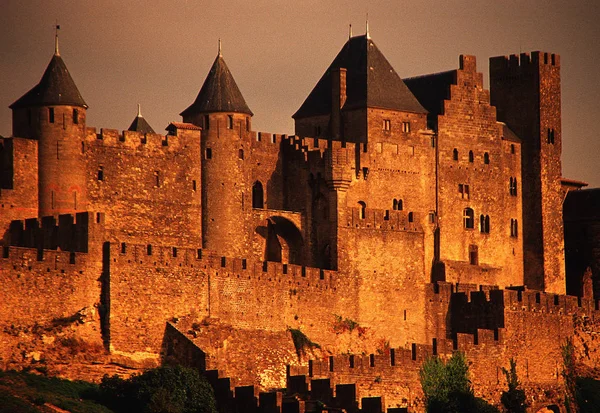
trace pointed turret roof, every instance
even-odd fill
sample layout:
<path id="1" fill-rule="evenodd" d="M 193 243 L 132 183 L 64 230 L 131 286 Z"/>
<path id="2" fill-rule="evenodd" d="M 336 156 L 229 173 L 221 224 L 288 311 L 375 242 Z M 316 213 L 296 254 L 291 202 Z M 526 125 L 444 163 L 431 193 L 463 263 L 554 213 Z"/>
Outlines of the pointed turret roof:
<path id="1" fill-rule="evenodd" d="M 194 103 L 179 114 L 182 116 L 198 113 L 219 112 L 235 112 L 248 114 L 253 116 L 252 112 L 249 108 L 244 99 L 219 50 L 219 52 L 202 86 Z"/>
<path id="2" fill-rule="evenodd" d="M 329 114 L 331 110 L 332 103 L 331 88 L 331 71 L 340 68 L 346 68 L 346 100 L 343 109 L 351 109 L 371 107 L 418 113 L 428 113 L 404 83 L 370 37 L 365 35 L 350 38 L 343 47 L 322 77 L 293 117 L 298 118 Z"/>
<path id="3" fill-rule="evenodd" d="M 55 52 L 42 77 L 39 83 L 9 107 L 13 109 L 34 106 L 61 105 L 79 106 L 84 108 L 88 107 L 81 95 L 56 47 Z"/>
<path id="4" fill-rule="evenodd" d="M 132 122 L 127 131 L 134 131 L 142 133 L 156 133 L 153 129 L 141 114 L 141 109 L 138 103 L 138 113 Z"/>

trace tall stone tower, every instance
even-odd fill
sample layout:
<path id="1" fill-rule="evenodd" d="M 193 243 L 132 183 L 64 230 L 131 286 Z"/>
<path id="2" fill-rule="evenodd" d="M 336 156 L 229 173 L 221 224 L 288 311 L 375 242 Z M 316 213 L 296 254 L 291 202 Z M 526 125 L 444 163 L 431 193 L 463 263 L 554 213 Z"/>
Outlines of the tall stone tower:
<path id="1" fill-rule="evenodd" d="M 250 183 L 251 169 L 247 161 L 250 149 L 249 141 L 252 113 L 245 101 L 223 58 L 219 47 L 219 52 L 195 101 L 180 114 L 184 121 L 201 127 L 202 173 L 202 227 L 203 247 L 227 256 L 245 256 L 245 252 L 248 248 L 248 233 L 239 229 L 244 227 L 241 220 L 250 213 L 252 206 L 252 184 Z"/>
<path id="2" fill-rule="evenodd" d="M 508 57 L 495 57 L 490 59 L 491 104 L 497 107 L 498 119 L 505 122 L 522 140 L 522 182 L 507 183 L 507 189 L 523 198 L 522 232 L 524 248 L 524 282 L 530 288 L 564 294 L 566 290 L 564 256 L 564 237 L 562 216 L 561 167 L 561 146 L 562 142 L 561 123 L 560 58 L 555 54 L 535 52 L 530 54 L 512 55 Z"/>
<path id="3" fill-rule="evenodd" d="M 87 197 L 85 183 L 85 162 L 83 156 L 87 106 L 59 53 L 57 36 L 54 54 L 39 83 L 9 107 L 13 110 L 13 136 L 38 140 L 39 200 L 39 215 L 44 216 L 62 213 L 71 213 L 85 210 L 87 206 Z"/>

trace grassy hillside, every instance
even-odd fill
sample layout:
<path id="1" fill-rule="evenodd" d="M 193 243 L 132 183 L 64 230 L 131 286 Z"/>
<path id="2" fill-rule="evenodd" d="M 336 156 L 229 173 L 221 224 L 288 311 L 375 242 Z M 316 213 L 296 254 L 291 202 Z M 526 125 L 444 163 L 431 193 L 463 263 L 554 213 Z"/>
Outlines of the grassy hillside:
<path id="1" fill-rule="evenodd" d="M 55 413 L 65 411 L 76 413 L 111 413 L 113 411 L 95 402 L 98 394 L 98 386 L 94 384 L 80 381 L 75 382 L 67 380 L 47 377 L 30 373 L 10 371 L 4 372 L 0 371 L 0 413 L 25 413 L 50 412 Z"/>

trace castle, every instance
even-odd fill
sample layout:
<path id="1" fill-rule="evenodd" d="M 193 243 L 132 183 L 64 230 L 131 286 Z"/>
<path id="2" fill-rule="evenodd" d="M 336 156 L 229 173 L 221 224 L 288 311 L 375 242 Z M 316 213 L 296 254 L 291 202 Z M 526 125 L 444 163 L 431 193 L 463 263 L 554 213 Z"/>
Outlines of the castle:
<path id="1" fill-rule="evenodd" d="M 417 370 L 427 356 L 466 352 L 477 393 L 496 403 L 505 383 L 501 370 L 514 357 L 533 408 L 562 409 L 561 347 L 569 337 L 585 354 L 579 362 L 593 368 L 599 357 L 594 335 L 598 332 L 597 289 L 599 231 L 597 211 L 589 207 L 586 220 L 579 208 L 598 201 L 597 191 L 580 190 L 586 184 L 561 177 L 560 58 L 555 54 L 539 52 L 490 59 L 490 91 L 486 90 L 474 56 L 460 56 L 457 69 L 402 80 L 368 34 L 349 38 L 295 115 L 295 135 L 270 134 L 252 131 L 252 113 L 219 51 L 197 98 L 161 135 L 138 113 L 127 132 L 86 126 L 87 107 L 57 48 L 39 83 L 12 104 L 13 136 L 0 139 L 0 227 L 2 231 L 0 266 L 0 323 L 3 327 L 0 366 L 7 368 L 33 362 L 22 337 L 36 326 L 87 320 L 84 327 L 72 330 L 83 340 L 100 345 L 121 365 L 145 366 L 169 357 L 208 371 L 224 407 L 246 406 L 244 411 L 309 411 L 315 400 L 350 411 L 423 411 Z M 267 391 L 286 387 L 296 396 L 289 398 Z M 46 338 L 33 347 L 41 354 L 53 341 Z M 563 217 L 563 199 L 569 200 L 572 220 Z M 565 273 L 565 234 L 572 228 L 566 247 L 569 273 Z"/>

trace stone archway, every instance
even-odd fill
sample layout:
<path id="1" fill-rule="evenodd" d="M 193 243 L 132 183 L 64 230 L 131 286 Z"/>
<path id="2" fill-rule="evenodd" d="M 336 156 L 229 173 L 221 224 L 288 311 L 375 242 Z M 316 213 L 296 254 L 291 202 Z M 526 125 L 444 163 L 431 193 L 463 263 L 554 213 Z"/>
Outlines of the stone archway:
<path id="1" fill-rule="evenodd" d="M 304 243 L 302 235 L 300 231 L 294 223 L 284 217 L 278 216 L 268 217 L 266 224 L 267 228 L 265 255 L 265 261 L 271 261 L 294 264 L 303 264 Z"/>

